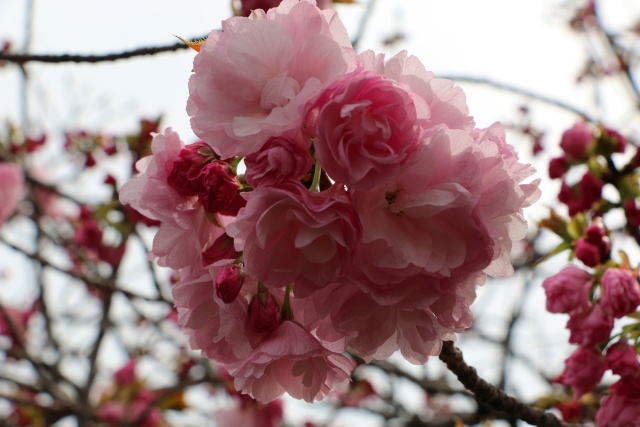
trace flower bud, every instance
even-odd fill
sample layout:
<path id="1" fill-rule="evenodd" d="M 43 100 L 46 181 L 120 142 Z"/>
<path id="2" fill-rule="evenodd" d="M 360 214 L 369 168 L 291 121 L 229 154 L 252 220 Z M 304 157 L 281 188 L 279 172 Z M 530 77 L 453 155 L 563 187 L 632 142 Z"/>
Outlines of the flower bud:
<path id="1" fill-rule="evenodd" d="M 226 304 L 232 303 L 238 296 L 244 280 L 244 271 L 242 266 L 237 264 L 234 264 L 223 267 L 218 273 L 215 282 L 215 291 L 217 296 Z"/>
<path id="2" fill-rule="evenodd" d="M 280 306 L 273 296 L 265 290 L 263 293 L 262 289 L 253 299 L 249 306 L 249 326 L 252 331 L 260 333 L 273 331 L 278 327 L 280 320 Z"/>
<path id="3" fill-rule="evenodd" d="M 177 159 L 173 162 L 173 167 L 167 179 L 168 183 L 177 191 L 181 194 L 187 196 L 193 196 L 197 195 L 201 192 L 202 188 L 199 175 L 205 164 L 213 159 L 215 155 L 209 146 L 205 143 L 201 141 L 193 144 L 189 144 L 182 148 Z"/>
<path id="4" fill-rule="evenodd" d="M 640 302 L 640 285 L 632 273 L 628 270 L 610 268 L 606 270 L 601 279 L 602 287 L 601 303 L 604 310 L 616 318 L 620 318 L 636 310 Z"/>

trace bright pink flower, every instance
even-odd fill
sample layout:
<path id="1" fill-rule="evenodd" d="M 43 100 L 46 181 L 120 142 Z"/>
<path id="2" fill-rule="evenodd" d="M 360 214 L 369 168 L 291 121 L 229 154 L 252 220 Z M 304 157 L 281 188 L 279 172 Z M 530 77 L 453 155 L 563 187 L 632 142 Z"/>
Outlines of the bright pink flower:
<path id="1" fill-rule="evenodd" d="M 235 222 L 228 226 L 227 233 L 235 239 L 236 250 L 244 251 L 244 261 L 247 274 L 269 286 L 283 286 L 296 282 L 296 286 L 307 284 L 322 286 L 340 277 L 349 266 L 354 248 L 360 239 L 360 226 L 347 194 L 335 186 L 328 190 L 318 193 L 311 192 L 298 183 L 292 183 L 278 188 L 270 187 L 259 187 L 247 194 L 247 205 L 239 213 Z"/>
<path id="2" fill-rule="evenodd" d="M 588 148 L 594 140 L 592 131 L 586 123 L 582 122 L 577 122 L 574 126 L 564 132 L 561 139 L 560 146 L 571 158 L 578 160 L 584 159 Z"/>
<path id="3" fill-rule="evenodd" d="M 290 321 L 285 321 L 275 330 L 265 337 L 249 356 L 244 361 L 235 373 L 235 388 L 262 402 L 274 400 L 285 392 L 289 393 L 292 397 L 310 402 L 323 399 L 331 390 L 344 390 L 349 384 L 351 372 L 356 365 L 344 355 L 335 353 L 323 347 L 321 343 L 302 327 Z"/>
<path id="4" fill-rule="evenodd" d="M 312 165 L 312 160 L 308 150 L 308 144 L 304 144 L 300 136 L 292 139 L 282 138 L 271 138 L 260 151 L 250 155 L 245 158 L 245 164 L 247 168 L 246 177 L 249 184 L 255 187 L 262 186 L 279 186 L 285 182 L 299 180 L 308 173 Z"/>
<path id="5" fill-rule="evenodd" d="M 305 306 L 299 312 L 304 324 L 314 329 L 316 334 L 327 347 L 335 351 L 341 351 L 348 347 L 367 361 L 374 359 L 384 359 L 399 350 L 406 359 L 415 364 L 424 364 L 429 357 L 440 354 L 443 340 L 455 340 L 455 332 L 460 332 L 471 325 L 471 313 L 467 306 L 471 303 L 461 297 L 447 296 L 423 281 L 420 298 L 416 301 L 416 307 L 409 306 L 408 301 L 403 304 L 382 305 L 353 285 L 336 283 L 328 286 L 299 302 Z M 460 289 L 474 289 L 475 280 Z M 431 299 L 431 305 L 424 303 L 424 293 Z M 442 312 L 434 313 L 435 308 Z"/>
<path id="6" fill-rule="evenodd" d="M 358 276 L 365 276 L 374 281 L 382 274 L 407 276 L 420 273 L 444 276 L 450 276 L 457 268 L 474 273 L 488 267 L 493 255 L 490 238 L 478 215 L 474 217 L 473 211 L 479 201 L 481 181 L 477 179 L 482 173 L 473 150 L 473 139 L 462 131 L 443 129 L 420 148 L 411 161 L 407 163 L 398 177 L 385 185 L 366 191 L 353 191 L 353 200 L 364 229 L 361 247 L 356 249 L 356 254 L 363 251 L 368 255 L 358 257 L 359 261 L 353 265 L 359 271 Z"/>
<path id="7" fill-rule="evenodd" d="M 212 31 L 194 61 L 194 72 L 189 82 L 190 95 L 187 107 L 193 131 L 216 150 L 222 157 L 245 156 L 256 152 L 272 137 L 277 137 L 288 131 L 300 129 L 309 108 L 332 82 L 355 67 L 355 55 L 346 31 L 333 10 L 320 11 L 313 0 L 284 0 L 279 6 L 266 12 L 258 9 L 248 17 L 234 17 L 222 22 L 222 30 Z"/>
<path id="8" fill-rule="evenodd" d="M 181 150 L 184 146 L 177 133 L 168 128 L 163 134 L 155 134 L 152 143 L 152 155 L 139 160 L 136 165 L 140 174 L 128 181 L 120 190 L 120 201 L 131 206 L 146 217 L 161 221 L 161 225 L 153 241 L 152 254 L 157 257 L 160 265 L 178 269 L 201 262 L 201 253 L 217 238 L 224 233 L 224 228 L 213 225 L 195 197 L 182 194 L 169 184 L 168 179 L 174 168 L 174 164 L 180 157 Z"/>
<path id="9" fill-rule="evenodd" d="M 201 184 L 201 189 L 198 195 L 198 200 L 206 211 L 210 213 L 220 213 L 226 215 L 233 215 L 237 212 L 228 212 L 229 208 L 233 201 L 236 197 L 240 186 L 228 164 L 221 162 L 215 161 L 204 166 L 201 171 L 199 177 Z"/>
<path id="10" fill-rule="evenodd" d="M 623 379 L 610 386 L 611 394 L 604 399 L 596 415 L 596 425 L 604 427 L 640 427 L 640 383 L 637 379 L 630 381 L 626 381 Z"/>
<path id="11" fill-rule="evenodd" d="M 422 106 L 418 108 L 419 117 L 427 114 L 427 120 L 423 127 L 427 129 L 436 130 L 441 126 L 445 126 L 450 129 L 456 129 L 471 131 L 474 125 L 473 119 L 469 114 L 465 93 L 452 80 L 436 78 L 432 72 L 426 70 L 424 66 L 417 57 L 408 55 L 407 51 L 402 51 L 385 62 L 385 54 L 376 54 L 369 50 L 358 55 L 358 62 L 364 69 L 386 77 L 405 86 L 410 88 L 414 95 L 422 99 L 427 105 L 427 112 L 423 111 Z"/>
<path id="12" fill-rule="evenodd" d="M 606 358 L 608 368 L 611 369 L 614 374 L 620 375 L 623 379 L 630 380 L 640 377 L 640 364 L 638 360 L 638 353 L 634 346 L 630 345 L 626 340 L 620 340 L 607 349 Z"/>
<path id="13" fill-rule="evenodd" d="M 320 99 L 314 142 L 315 154 L 320 164 L 336 182 L 346 184 L 349 189 L 366 190 L 391 180 L 396 176 L 409 156 L 415 152 L 420 141 L 421 131 L 420 124 L 426 124 L 428 109 L 426 102 L 412 92 L 410 88 L 382 75 L 360 69 L 355 72 L 347 75 L 333 84 Z"/>
<path id="14" fill-rule="evenodd" d="M 244 280 L 244 275 L 243 266 L 236 264 L 230 264 L 232 265 L 225 266 L 219 271 L 215 280 L 216 294 L 223 302 L 228 304 L 233 302 L 239 294 Z"/>
<path id="15" fill-rule="evenodd" d="M 554 313 L 572 313 L 586 310 L 591 306 L 589 297 L 591 286 L 591 276 L 588 272 L 573 265 L 568 265 L 558 273 L 546 279 L 542 284 L 547 296 L 546 307 L 547 311 Z"/>
<path id="16" fill-rule="evenodd" d="M 601 279 L 602 287 L 602 293 L 600 303 L 605 311 L 614 317 L 619 318 L 635 311 L 640 303 L 640 285 L 636 277 L 628 270 L 622 269 L 610 268 L 606 270 Z"/>
<path id="17" fill-rule="evenodd" d="M 606 364 L 605 359 L 599 351 L 592 347 L 578 347 L 574 353 L 565 360 L 565 368 L 558 381 L 567 386 L 571 387 L 574 399 L 578 400 L 581 396 L 594 390 L 602 377 L 606 369 Z"/>
<path id="18" fill-rule="evenodd" d="M 570 335 L 569 342 L 575 344 L 586 346 L 594 346 L 608 340 L 612 329 L 614 321 L 613 317 L 604 311 L 601 304 L 594 304 L 590 311 L 586 311 L 574 312 L 570 314 L 570 318 L 567 323 L 567 327 L 570 331 Z"/>
<path id="19" fill-rule="evenodd" d="M 560 178 L 569 170 L 569 165 L 567 161 L 563 156 L 559 158 L 554 158 L 550 160 L 549 165 L 549 177 L 552 179 Z"/>
<path id="20" fill-rule="evenodd" d="M 24 176 L 21 168 L 17 164 L 4 162 L 0 164 L 0 201 L 0 226 L 15 212 L 25 192 Z"/>

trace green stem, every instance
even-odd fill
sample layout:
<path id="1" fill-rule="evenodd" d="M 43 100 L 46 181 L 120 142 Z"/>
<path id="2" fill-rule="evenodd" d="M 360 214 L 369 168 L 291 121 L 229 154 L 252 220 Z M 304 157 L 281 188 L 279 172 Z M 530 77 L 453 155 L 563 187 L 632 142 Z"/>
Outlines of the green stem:
<path id="1" fill-rule="evenodd" d="M 319 192 L 319 187 L 322 169 L 316 159 L 315 163 L 314 174 L 314 175 L 312 183 L 310 187 L 310 191 L 315 192 Z"/>
<path id="2" fill-rule="evenodd" d="M 292 290 L 292 286 L 287 284 L 286 289 L 282 308 L 281 317 L 282 321 L 291 320 L 293 320 L 293 312 L 290 303 L 290 293 Z"/>

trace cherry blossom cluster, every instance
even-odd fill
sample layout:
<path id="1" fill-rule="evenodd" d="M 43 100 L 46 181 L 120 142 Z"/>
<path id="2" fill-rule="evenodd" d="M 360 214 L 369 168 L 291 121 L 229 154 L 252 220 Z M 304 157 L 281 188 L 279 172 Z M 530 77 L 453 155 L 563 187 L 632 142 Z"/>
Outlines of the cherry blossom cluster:
<path id="1" fill-rule="evenodd" d="M 538 181 L 523 183 L 535 170 L 519 162 L 499 123 L 480 130 L 468 112 L 464 92 L 450 81 L 436 78 L 416 58 L 403 52 L 389 59 L 369 51 L 356 56 L 345 29 L 333 10 L 320 10 L 312 0 L 285 0 L 276 8 L 226 20 L 219 31 L 212 32 L 195 57 L 187 107 L 193 131 L 202 140 L 186 146 L 171 128 L 153 137 L 152 155 L 137 162 L 140 174 L 124 185 L 119 199 L 160 224 L 151 252 L 160 265 L 180 271 L 180 280 L 172 289 L 180 324 L 189 336 L 191 346 L 225 367 L 235 379 L 235 389 L 266 403 L 285 393 L 312 402 L 348 385 L 355 361 L 343 354 L 347 349 L 366 360 L 387 358 L 397 350 L 412 363 L 420 364 L 441 351 L 442 343 L 472 325 L 470 306 L 487 275 L 504 276 L 513 272 L 509 257 L 512 241 L 525 237 L 527 226 L 521 211 L 539 197 Z"/>
<path id="2" fill-rule="evenodd" d="M 632 425 L 640 416 L 640 364 L 637 346 L 637 327 L 624 328 L 622 333 L 611 336 L 615 320 L 633 314 L 640 304 L 640 285 L 637 279 L 637 272 L 626 268 L 607 268 L 592 274 L 574 265 L 569 265 L 557 274 L 545 280 L 543 286 L 547 295 L 547 311 L 554 313 L 564 313 L 569 315 L 567 326 L 570 332 L 569 342 L 579 346 L 567 359 L 564 371 L 556 380 L 561 383 L 571 387 L 575 399 L 595 390 L 607 369 L 621 378 L 610 387 L 610 395 L 604 399 L 596 418 L 598 425 L 609 426 L 623 426 Z"/>
<path id="3" fill-rule="evenodd" d="M 578 183 L 570 185 L 563 181 L 558 199 L 567 205 L 570 221 L 552 211 L 551 217 L 540 224 L 556 233 L 563 241 L 551 254 L 568 249 L 587 269 L 572 263 L 555 275 L 546 279 L 543 284 L 547 298 L 546 307 L 548 312 L 568 314 L 569 318 L 566 327 L 570 331 L 569 342 L 578 347 L 566 360 L 564 372 L 555 380 L 571 388 L 576 401 L 586 394 L 594 391 L 608 369 L 620 378 L 608 389 L 608 395 L 603 400 L 595 418 L 597 425 L 622 426 L 635 425 L 640 417 L 640 372 L 638 314 L 640 303 L 640 285 L 638 281 L 638 269 L 631 267 L 625 253 L 621 253 L 622 260 L 617 262 L 612 259 L 609 232 L 604 225 L 603 216 L 612 209 L 622 208 L 626 217 L 626 229 L 633 233 L 639 225 L 636 201 L 638 195 L 636 170 L 639 164 L 637 155 L 620 167 L 612 156 L 617 153 L 624 153 L 628 145 L 626 138 L 614 130 L 579 122 L 563 133 L 560 146 L 565 154 L 550 161 L 549 174 L 551 178 L 565 178 L 570 168 L 586 168 Z M 602 196 L 604 184 L 610 184 L 619 191 L 620 201 L 612 202 Z M 566 416 L 565 421 L 581 420 L 580 413 Z M 618 322 L 621 332 L 614 328 L 618 319 L 625 319 Z"/>

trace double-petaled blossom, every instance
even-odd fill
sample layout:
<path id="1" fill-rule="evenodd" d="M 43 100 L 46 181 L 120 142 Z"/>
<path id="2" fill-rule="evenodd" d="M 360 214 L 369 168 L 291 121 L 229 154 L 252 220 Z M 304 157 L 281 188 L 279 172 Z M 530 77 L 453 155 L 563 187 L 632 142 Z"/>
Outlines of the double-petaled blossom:
<path id="1" fill-rule="evenodd" d="M 534 170 L 519 161 L 500 124 L 477 130 L 468 110 L 464 93 L 452 81 L 435 78 L 418 59 L 403 52 L 389 59 L 368 50 L 357 57 L 335 12 L 318 9 L 312 0 L 285 0 L 276 8 L 230 19 L 208 37 L 196 57 L 189 85 L 188 111 L 194 133 L 205 142 L 185 147 L 170 130 L 154 139 L 154 156 L 141 164 L 143 173 L 124 187 L 122 200 L 163 223 L 156 238 L 166 251 L 153 250 L 163 264 L 181 270 L 181 280 L 172 288 L 180 325 L 190 337 L 191 346 L 225 367 L 235 379 L 235 388 L 261 401 L 272 401 L 284 393 L 312 402 L 347 386 L 355 363 L 340 353 L 348 349 L 366 360 L 387 358 L 397 350 L 411 363 L 422 363 L 441 352 L 443 341 L 472 326 L 471 305 L 487 275 L 504 276 L 513 273 L 509 258 L 512 241 L 524 238 L 527 228 L 522 211 L 539 197 L 538 182 L 525 183 Z M 182 219 L 188 212 L 204 219 L 210 228 L 201 228 Z M 585 312 L 589 307 L 587 278 L 580 292 Z M 243 156 L 245 175 L 234 175 Z M 162 231 L 169 225 L 174 237 Z"/>
<path id="2" fill-rule="evenodd" d="M 313 0 L 284 0 L 279 6 L 268 11 L 256 10 L 248 17 L 236 17 L 223 21 L 222 29 L 211 32 L 195 59 L 193 67 L 194 73 L 189 82 L 190 95 L 187 107 L 193 131 L 225 158 L 239 155 L 244 156 L 257 152 L 271 137 L 278 137 L 289 131 L 300 129 L 310 106 L 321 96 L 325 88 L 355 66 L 355 55 L 346 31 L 334 10 L 318 10 Z"/>

